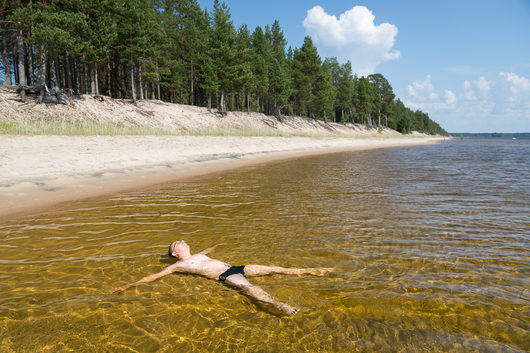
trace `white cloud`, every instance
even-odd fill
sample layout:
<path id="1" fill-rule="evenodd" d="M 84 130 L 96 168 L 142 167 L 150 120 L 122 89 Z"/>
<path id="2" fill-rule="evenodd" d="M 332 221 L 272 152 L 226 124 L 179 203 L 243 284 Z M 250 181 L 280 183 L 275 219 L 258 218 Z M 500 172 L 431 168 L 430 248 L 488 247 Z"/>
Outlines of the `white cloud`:
<path id="1" fill-rule="evenodd" d="M 464 98 L 469 101 L 473 101 L 478 99 L 477 98 L 475 92 L 475 91 L 472 87 L 472 86 L 471 82 L 467 81 L 465 81 L 464 84 Z"/>
<path id="2" fill-rule="evenodd" d="M 431 76 L 427 74 L 425 80 L 421 81 L 415 81 L 407 87 L 408 93 L 410 97 L 417 101 L 422 102 L 435 100 L 438 98 L 438 94 L 434 92 L 434 87 L 431 81 Z"/>
<path id="3" fill-rule="evenodd" d="M 449 105 L 450 105 L 454 104 L 457 100 L 455 93 L 450 90 L 446 90 L 444 91 L 444 95 L 445 103 Z"/>
<path id="4" fill-rule="evenodd" d="M 498 110 L 508 111 L 512 114 L 518 114 L 524 117 L 530 121 L 530 81 L 527 77 L 520 76 L 514 73 L 500 72 L 498 76 L 498 83 L 499 89 L 497 94 L 498 106 Z"/>
<path id="5" fill-rule="evenodd" d="M 491 87 L 491 82 L 486 80 L 485 78 L 481 76 L 478 81 L 475 82 L 475 84 L 477 88 L 482 95 L 485 95 L 490 91 Z"/>
<path id="6" fill-rule="evenodd" d="M 469 101 L 484 100 L 488 95 L 490 91 L 493 83 L 482 76 L 477 80 L 472 82 L 468 81 L 464 81 L 464 98 Z"/>
<path id="7" fill-rule="evenodd" d="M 376 66 L 383 61 L 396 59 L 400 57 L 400 52 L 392 50 L 398 30 L 396 26 L 388 23 L 383 23 L 379 25 L 374 24 L 375 17 L 369 9 L 363 6 L 356 6 L 342 14 L 338 18 L 334 15 L 328 15 L 321 6 L 316 6 L 308 11 L 303 23 L 304 28 L 317 44 L 323 46 L 328 56 L 336 56 L 342 61 L 351 60 L 353 72 L 362 75 L 372 74 Z"/>
<path id="8" fill-rule="evenodd" d="M 462 85 L 455 91 L 447 89 L 437 90 L 431 81 L 431 76 L 427 75 L 425 79 L 412 82 L 407 88 L 408 95 L 403 99 L 405 104 L 413 109 L 419 109 L 429 113 L 431 117 L 449 131 L 469 131 L 473 132 L 488 131 L 530 131 L 530 79 L 513 73 L 501 72 L 495 78 L 489 79 L 481 75 L 475 80 L 464 81 Z"/>
<path id="9" fill-rule="evenodd" d="M 510 73 L 500 72 L 499 75 L 500 78 L 508 83 L 510 87 L 510 91 L 514 94 L 524 93 L 530 91 L 530 80 L 524 77 L 521 77 L 514 73 Z"/>

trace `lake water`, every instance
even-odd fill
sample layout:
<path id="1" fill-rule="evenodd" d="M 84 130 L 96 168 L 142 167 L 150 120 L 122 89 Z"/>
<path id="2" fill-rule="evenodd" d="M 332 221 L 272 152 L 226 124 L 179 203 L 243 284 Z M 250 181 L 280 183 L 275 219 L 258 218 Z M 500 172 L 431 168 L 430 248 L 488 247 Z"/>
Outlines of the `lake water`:
<path id="1" fill-rule="evenodd" d="M 486 140 L 455 140 L 431 146 L 404 147 L 303 158 L 261 165 L 136 192 L 124 193 L 101 200 L 74 203 L 49 213 L 0 223 L 0 345 L 2 352 L 65 351 L 114 352 L 244 351 L 249 352 L 530 352 L 530 140 Z M 171 275 L 116 295 L 105 294 L 114 287 L 159 271 L 172 262 L 166 255 L 169 243 L 184 238 L 197 251 L 220 241 L 228 244 L 216 249 L 211 256 L 236 265 L 252 263 L 299 267 L 337 267 L 336 272 L 326 277 L 277 275 L 250 279 L 277 299 L 302 308 L 298 315 L 288 319 L 215 281 L 189 275 Z"/>

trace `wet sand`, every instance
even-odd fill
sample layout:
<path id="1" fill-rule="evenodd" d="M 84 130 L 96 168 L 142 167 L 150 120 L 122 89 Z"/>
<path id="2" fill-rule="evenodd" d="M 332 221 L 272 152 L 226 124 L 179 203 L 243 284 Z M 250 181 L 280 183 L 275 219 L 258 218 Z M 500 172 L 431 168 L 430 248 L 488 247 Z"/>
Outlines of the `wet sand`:
<path id="1" fill-rule="evenodd" d="M 436 143 L 443 139 L 438 137 L 327 138 L 283 137 L 224 137 L 158 136 L 9 136 L 3 135 L 0 139 L 0 219 L 41 211 L 72 201 L 99 197 L 119 192 L 145 188 L 154 185 L 208 174 L 239 167 L 296 157 L 337 152 Z"/>

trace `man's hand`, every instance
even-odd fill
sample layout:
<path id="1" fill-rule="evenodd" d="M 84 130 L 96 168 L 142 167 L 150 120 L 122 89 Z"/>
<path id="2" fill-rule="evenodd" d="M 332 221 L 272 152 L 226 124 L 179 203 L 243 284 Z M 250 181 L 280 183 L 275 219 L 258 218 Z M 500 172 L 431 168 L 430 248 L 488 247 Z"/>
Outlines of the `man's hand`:
<path id="1" fill-rule="evenodd" d="M 129 288 L 130 286 L 130 284 L 125 284 L 127 285 L 123 285 L 114 289 L 107 294 L 112 294 L 123 291 Z"/>
<path id="2" fill-rule="evenodd" d="M 226 243 L 218 243 L 214 245 L 199 252 L 200 254 L 204 254 L 205 255 L 209 253 L 217 247 L 222 245 L 226 245 Z"/>

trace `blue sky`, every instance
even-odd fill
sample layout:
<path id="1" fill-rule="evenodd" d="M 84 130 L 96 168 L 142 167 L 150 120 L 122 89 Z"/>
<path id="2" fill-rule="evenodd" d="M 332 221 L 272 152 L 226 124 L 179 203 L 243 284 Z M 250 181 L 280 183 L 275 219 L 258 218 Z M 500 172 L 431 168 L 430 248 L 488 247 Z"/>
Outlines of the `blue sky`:
<path id="1" fill-rule="evenodd" d="M 322 57 L 337 56 L 342 63 L 349 59 L 358 73 L 364 75 L 375 72 L 382 73 L 392 85 L 397 96 L 410 108 L 423 110 L 450 132 L 530 132 L 530 0 L 449 0 L 439 1 L 413 0 L 331 1 L 295 0 L 269 1 L 227 0 L 236 28 L 245 23 L 251 31 L 258 25 L 264 26 L 278 19 L 290 47 L 300 47 L 306 35 L 311 35 Z M 214 0 L 199 0 L 201 7 L 212 10 Z"/>

